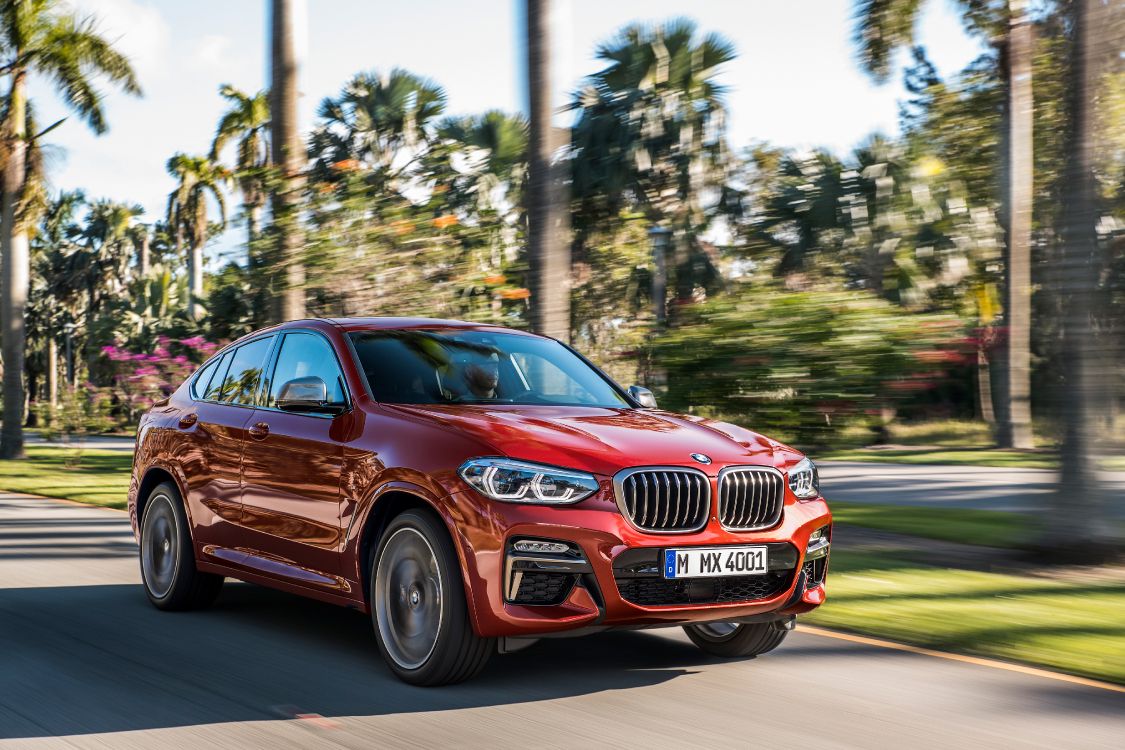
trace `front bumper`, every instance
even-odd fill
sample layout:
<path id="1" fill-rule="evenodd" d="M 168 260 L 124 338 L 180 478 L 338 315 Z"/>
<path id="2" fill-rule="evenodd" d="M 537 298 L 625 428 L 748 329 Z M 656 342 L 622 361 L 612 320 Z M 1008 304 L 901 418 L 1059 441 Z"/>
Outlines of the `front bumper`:
<path id="1" fill-rule="evenodd" d="M 462 510 L 460 542 L 470 608 L 478 634 L 487 637 L 536 637 L 569 631 L 666 626 L 706 621 L 779 619 L 809 611 L 824 601 L 824 574 L 827 566 L 828 534 L 805 555 L 812 533 L 831 524 L 831 516 L 824 499 L 786 502 L 781 523 L 769 530 L 736 533 L 722 529 L 713 517 L 702 530 L 689 534 L 655 534 L 638 531 L 623 518 L 609 493 L 602 493 L 575 506 L 557 507 L 493 503 L 468 490 L 449 499 Z M 771 571 L 764 577 L 664 580 L 658 563 L 665 548 L 748 544 L 768 546 Z M 567 542 L 573 550 L 564 555 L 516 554 L 510 546 L 519 538 Z"/>

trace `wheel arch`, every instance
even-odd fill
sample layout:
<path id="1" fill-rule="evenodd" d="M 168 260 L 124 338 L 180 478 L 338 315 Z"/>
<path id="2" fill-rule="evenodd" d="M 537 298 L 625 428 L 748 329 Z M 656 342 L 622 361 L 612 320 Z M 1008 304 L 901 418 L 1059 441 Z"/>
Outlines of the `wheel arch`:
<path id="1" fill-rule="evenodd" d="M 466 549 L 467 541 L 458 531 L 451 515 L 441 500 L 432 496 L 419 486 L 403 482 L 395 482 L 384 486 L 375 491 L 359 526 L 360 530 L 355 546 L 359 580 L 361 584 L 364 604 L 370 612 L 371 564 L 383 532 L 392 519 L 406 510 L 419 509 L 432 513 L 438 517 L 456 553 L 471 621 L 479 633 L 475 598 L 469 584 L 470 573 L 468 569 L 471 551 Z"/>
<path id="2" fill-rule="evenodd" d="M 152 465 L 146 469 L 138 486 L 136 505 L 136 515 L 138 526 L 143 519 L 144 510 L 152 490 L 161 483 L 168 482 L 175 486 L 180 496 L 180 501 L 187 518 L 189 534 L 192 528 L 191 510 L 186 500 L 186 494 L 182 480 L 172 468 L 160 465 Z"/>

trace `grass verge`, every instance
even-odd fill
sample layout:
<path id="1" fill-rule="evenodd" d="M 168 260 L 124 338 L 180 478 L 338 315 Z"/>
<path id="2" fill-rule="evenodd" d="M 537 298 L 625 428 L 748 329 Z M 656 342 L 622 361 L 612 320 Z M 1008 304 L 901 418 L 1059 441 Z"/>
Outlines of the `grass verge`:
<path id="1" fill-rule="evenodd" d="M 1080 583 L 1003 574 L 944 569 L 910 562 L 895 554 L 839 551 L 833 552 L 826 605 L 801 619 L 816 625 L 875 636 L 934 649 L 993 657 L 1034 665 L 1125 685 L 1125 586 L 1118 582 Z"/>
<path id="2" fill-rule="evenodd" d="M 830 505 L 835 522 L 919 537 L 975 545 L 1010 548 L 1019 548 L 1033 537 L 1034 529 L 1028 517 L 1017 513 L 970 509 L 939 508 L 852 503 L 832 501 Z"/>
<path id="3" fill-rule="evenodd" d="M 1057 467 L 1057 457 L 1052 454 L 993 449 L 947 449 L 941 448 L 895 449 L 874 449 L 857 448 L 831 451 L 814 455 L 817 461 L 853 461 L 879 463 L 919 464 L 938 464 L 968 466 L 1049 469 Z"/>
<path id="4" fill-rule="evenodd" d="M 66 499 L 105 507 L 122 508 L 126 506 L 132 459 L 131 453 L 93 449 L 81 450 L 57 447 L 31 446 L 26 449 L 27 457 L 20 460 L 0 461 L 0 489 Z"/>

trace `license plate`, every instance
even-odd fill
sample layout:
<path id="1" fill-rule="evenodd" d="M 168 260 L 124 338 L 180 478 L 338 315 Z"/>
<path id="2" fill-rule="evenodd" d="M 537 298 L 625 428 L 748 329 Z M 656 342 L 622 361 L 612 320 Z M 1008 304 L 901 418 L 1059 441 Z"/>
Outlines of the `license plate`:
<path id="1" fill-rule="evenodd" d="M 732 547 L 713 547 L 666 549 L 663 574 L 665 579 L 750 575 L 763 574 L 768 571 L 767 546 L 734 546 Z"/>

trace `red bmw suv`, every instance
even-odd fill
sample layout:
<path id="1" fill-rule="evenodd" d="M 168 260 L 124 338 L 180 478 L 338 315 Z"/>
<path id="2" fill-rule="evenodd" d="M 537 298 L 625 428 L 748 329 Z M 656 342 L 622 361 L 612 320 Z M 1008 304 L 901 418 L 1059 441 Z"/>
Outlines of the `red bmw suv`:
<path id="1" fill-rule="evenodd" d="M 607 629 L 681 626 L 705 652 L 726 657 L 753 656 L 776 648 L 799 615 L 823 602 L 832 521 L 812 461 L 785 445 L 731 424 L 659 411 L 649 390 L 620 387 L 577 352 L 556 340 L 506 328 L 452 321 L 370 318 L 296 321 L 250 334 L 223 349 L 141 419 L 128 500 L 146 593 L 154 605 L 167 611 L 203 607 L 214 601 L 226 576 L 369 612 L 381 652 L 390 668 L 406 682 L 431 685 L 461 681 L 478 673 L 494 651 L 513 652 L 541 637 L 579 635 Z"/>

